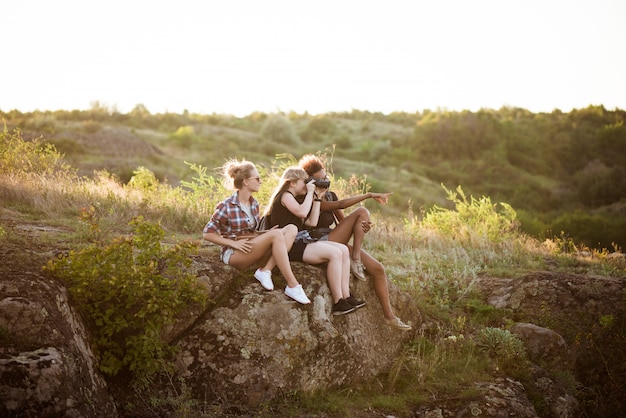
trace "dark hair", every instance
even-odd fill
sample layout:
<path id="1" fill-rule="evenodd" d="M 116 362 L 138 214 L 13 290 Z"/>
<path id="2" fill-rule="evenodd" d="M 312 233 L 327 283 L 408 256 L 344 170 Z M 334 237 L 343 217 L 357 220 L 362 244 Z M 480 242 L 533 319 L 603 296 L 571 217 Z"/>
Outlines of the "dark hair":
<path id="1" fill-rule="evenodd" d="M 325 169 L 324 165 L 321 159 L 316 156 L 311 154 L 307 154 L 302 157 L 299 162 L 298 165 L 304 169 L 307 173 L 310 176 L 324 169 Z"/>

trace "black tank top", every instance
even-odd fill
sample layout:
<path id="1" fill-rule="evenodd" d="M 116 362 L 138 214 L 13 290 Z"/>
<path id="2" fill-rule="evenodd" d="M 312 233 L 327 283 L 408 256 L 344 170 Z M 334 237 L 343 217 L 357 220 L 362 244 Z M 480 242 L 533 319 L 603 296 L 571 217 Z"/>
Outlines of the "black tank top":
<path id="1" fill-rule="evenodd" d="M 315 228 L 329 228 L 336 223 L 335 217 L 333 211 L 327 211 L 321 211 L 319 217 L 318 222 Z M 338 199 L 337 195 L 331 191 L 326 191 L 326 201 L 337 201 Z M 302 203 L 306 196 L 297 196 L 296 199 L 298 203 Z"/>
<path id="2" fill-rule="evenodd" d="M 281 201 L 283 193 L 291 193 L 287 191 L 280 194 L 274 202 L 271 207 L 270 214 L 270 228 L 277 224 L 279 228 L 281 228 L 289 224 L 293 224 L 297 226 L 298 230 L 302 230 L 304 228 L 303 221 L 291 212 L 284 206 L 282 205 Z"/>

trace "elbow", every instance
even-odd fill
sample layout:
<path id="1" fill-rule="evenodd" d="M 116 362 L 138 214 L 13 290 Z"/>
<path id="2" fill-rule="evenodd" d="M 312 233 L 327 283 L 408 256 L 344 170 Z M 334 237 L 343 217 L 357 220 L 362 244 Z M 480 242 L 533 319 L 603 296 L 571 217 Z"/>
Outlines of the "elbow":
<path id="1" fill-rule="evenodd" d="M 307 211 L 301 210 L 303 211 L 298 211 L 294 213 L 293 214 L 297 217 L 301 219 L 306 219 L 309 214 L 309 212 Z"/>

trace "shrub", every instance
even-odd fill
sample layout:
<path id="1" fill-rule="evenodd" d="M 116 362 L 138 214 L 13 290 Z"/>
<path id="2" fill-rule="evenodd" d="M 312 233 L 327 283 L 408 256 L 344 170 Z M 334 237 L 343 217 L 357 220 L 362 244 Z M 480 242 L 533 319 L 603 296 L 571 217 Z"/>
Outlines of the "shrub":
<path id="1" fill-rule="evenodd" d="M 523 342 L 508 330 L 491 327 L 486 327 L 481 330 L 478 336 L 478 347 L 496 362 L 496 370 L 503 369 L 505 371 L 518 368 L 520 360 L 526 359 L 526 350 Z"/>
<path id="2" fill-rule="evenodd" d="M 332 119 L 326 116 L 316 116 L 309 122 L 301 132 L 301 136 L 304 141 L 308 143 L 313 142 L 320 142 L 331 137 L 336 133 L 337 129 Z"/>
<path id="3" fill-rule="evenodd" d="M 497 211 L 497 204 L 492 204 L 489 197 L 484 197 L 477 199 L 472 196 L 468 199 L 459 185 L 454 193 L 444 187 L 448 195 L 448 199 L 455 204 L 456 212 L 436 206 L 424 217 L 424 224 L 458 239 L 462 242 L 471 241 L 473 237 L 485 237 L 494 242 L 503 242 L 518 232 L 519 226 L 514 209 L 508 203 L 500 203 L 501 211 Z"/>
<path id="4" fill-rule="evenodd" d="M 58 152 L 53 144 L 37 139 L 30 141 L 25 141 L 20 130 L 16 129 L 10 134 L 5 127 L 2 133 L 0 133 L 0 175 L 44 174 L 51 174 L 57 172 L 69 172 L 71 168 L 62 162 L 63 156 Z"/>
<path id="5" fill-rule="evenodd" d="M 164 328 L 173 322 L 180 311 L 191 302 L 200 302 L 204 299 L 194 275 L 188 271 L 191 261 L 189 256 L 196 248 L 194 244 L 186 241 L 165 249 L 161 242 L 165 233 L 158 225 L 146 222 L 139 218 L 132 221 L 133 233 L 129 236 L 119 236 L 108 242 L 94 243 L 79 251 L 71 251 L 67 256 L 49 260 L 45 269 L 64 281 L 79 310 L 84 313 L 93 333 L 93 348 L 102 371 L 110 375 L 115 375 L 126 367 L 138 377 L 150 377 L 164 369 L 167 359 L 174 349 L 160 338 Z"/>
<path id="6" fill-rule="evenodd" d="M 270 140 L 283 144 L 290 145 L 294 145 L 298 143 L 299 139 L 295 129 L 291 121 L 285 116 L 281 114 L 275 114 L 269 116 L 262 125 L 260 132 L 262 136 Z"/>
<path id="7" fill-rule="evenodd" d="M 177 129 L 177 131 L 169 135 L 169 138 L 185 149 L 189 149 L 194 142 L 198 142 L 198 137 L 195 133 L 193 126 L 182 126 Z"/>

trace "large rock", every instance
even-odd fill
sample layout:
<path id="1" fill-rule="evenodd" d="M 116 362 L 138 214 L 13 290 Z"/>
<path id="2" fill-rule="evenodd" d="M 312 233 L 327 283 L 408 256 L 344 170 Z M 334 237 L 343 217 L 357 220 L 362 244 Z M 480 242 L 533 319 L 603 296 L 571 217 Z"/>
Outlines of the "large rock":
<path id="1" fill-rule="evenodd" d="M 564 418 L 580 416 L 581 402 L 574 396 L 582 394 L 572 392 L 571 381 L 554 378 L 559 375 L 575 377 L 582 380 L 581 385 L 597 386 L 597 382 L 587 376 L 602 376 L 607 370 L 611 372 L 604 377 L 613 385 L 612 394 L 623 393 L 624 384 L 623 363 L 620 359 L 620 339 L 606 341 L 598 338 L 602 332 L 600 324 L 603 317 L 624 317 L 624 299 L 626 284 L 626 276 L 621 278 L 540 271 L 515 278 L 504 278 L 482 277 L 478 282 L 478 287 L 492 306 L 510 311 L 512 319 L 519 321 L 510 330 L 524 342 L 531 362 L 532 382 L 534 392 L 541 395 L 545 407 L 544 416 Z M 615 344 L 616 357 L 604 357 L 600 350 L 605 350 L 604 355 L 611 351 L 611 344 Z M 598 342 L 610 346 L 597 346 Z M 600 405 L 604 401 L 596 400 Z"/>
<path id="2" fill-rule="evenodd" d="M 274 274 L 275 291 L 267 292 L 253 279 L 251 271 L 241 272 L 218 262 L 216 251 L 209 249 L 195 261 L 199 275 L 207 284 L 212 302 L 210 308 L 202 318 L 179 339 L 178 373 L 195 392 L 195 397 L 202 400 L 238 403 L 244 400 L 250 405 L 255 405 L 284 391 L 293 390 L 309 391 L 350 383 L 373 376 L 388 368 L 406 341 L 413 337 L 422 320 L 416 303 L 407 295 L 390 286 L 391 300 L 397 315 L 413 323 L 414 331 L 402 332 L 384 325 L 381 307 L 374 293 L 371 280 L 365 282 L 351 281 L 352 292 L 367 301 L 367 306 L 345 316 L 333 316 L 331 312 L 332 300 L 325 276 L 325 269 L 300 263 L 292 263 L 295 274 L 312 301 L 311 305 L 301 305 L 286 297 L 283 292 L 286 283 L 279 273 Z"/>
<path id="3" fill-rule="evenodd" d="M 587 325 L 591 322 L 596 322 L 603 315 L 622 311 L 624 307 L 623 299 L 626 277 L 621 278 L 540 271 L 515 278 L 503 278 L 483 277 L 477 283 L 479 288 L 487 297 L 489 303 L 498 308 L 511 310 L 515 313 L 516 317 L 525 318 L 525 322 L 531 322 L 552 328 L 562 325 L 570 326 L 574 324 L 581 325 Z M 565 337 L 566 329 L 556 329 Z"/>
<path id="4" fill-rule="evenodd" d="M 414 413 L 417 418 L 441 418 L 445 417 L 468 418 L 474 417 L 495 418 L 515 417 L 524 418 L 535 418 L 539 417 L 527 395 L 524 386 L 519 382 L 509 378 L 498 378 L 493 382 L 474 382 L 474 389 L 481 394 L 469 402 L 462 402 L 462 405 L 452 407 L 445 405 L 421 407 Z"/>
<path id="5" fill-rule="evenodd" d="M 109 417 L 117 415 L 116 406 L 108 392 L 105 381 L 98 372 L 95 359 L 90 349 L 86 332 L 81 322 L 69 304 L 66 290 L 55 282 L 40 275 L 34 274 L 26 275 L 17 274 L 9 276 L 3 274 L 0 278 L 0 329 L 2 333 L 0 340 L 0 416 L 55 417 L 59 416 L 76 417 Z"/>
<path id="6" fill-rule="evenodd" d="M 555 331 L 529 323 L 516 323 L 511 328 L 511 332 L 524 342 L 530 359 L 534 362 L 539 364 L 552 366 L 550 368 L 570 368 L 573 362 L 573 357 L 568 345 L 563 337 Z"/>

